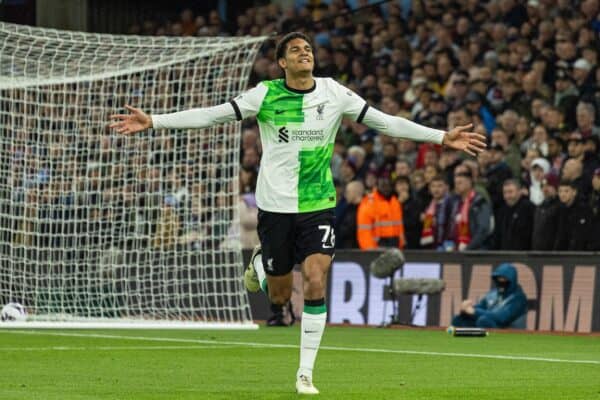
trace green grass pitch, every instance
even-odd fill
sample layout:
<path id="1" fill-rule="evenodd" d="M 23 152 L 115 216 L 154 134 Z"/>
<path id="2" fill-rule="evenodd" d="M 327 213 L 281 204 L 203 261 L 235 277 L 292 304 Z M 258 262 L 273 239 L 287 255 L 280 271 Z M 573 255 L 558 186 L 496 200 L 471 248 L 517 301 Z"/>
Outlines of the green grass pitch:
<path id="1" fill-rule="evenodd" d="M 95 330 L 61 331 L 57 330 L 21 331 L 0 330 L 0 399 L 296 399 L 294 387 L 298 356 L 299 328 L 262 328 L 256 331 Z M 565 336 L 532 334 L 492 333 L 488 338 L 453 338 L 442 331 L 403 329 L 328 327 L 318 356 L 314 379 L 323 399 L 576 399 L 587 400 L 600 399 L 600 336 Z"/>

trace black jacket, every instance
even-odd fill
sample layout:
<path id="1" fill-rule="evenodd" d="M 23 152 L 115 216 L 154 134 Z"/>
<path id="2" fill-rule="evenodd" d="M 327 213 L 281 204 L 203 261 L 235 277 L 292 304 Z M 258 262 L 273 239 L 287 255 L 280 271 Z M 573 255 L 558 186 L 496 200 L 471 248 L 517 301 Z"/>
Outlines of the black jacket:
<path id="1" fill-rule="evenodd" d="M 406 249 L 420 249 L 420 241 L 422 228 L 422 224 L 420 216 L 421 214 L 421 204 L 411 195 L 402 205 L 404 229 L 406 241 Z"/>
<path id="2" fill-rule="evenodd" d="M 347 203 L 344 198 L 336 208 L 336 217 L 334 226 L 336 238 L 336 248 L 353 249 L 359 248 L 357 238 L 357 213 L 358 205 Z"/>
<path id="3" fill-rule="evenodd" d="M 534 213 L 532 240 L 532 250 L 545 251 L 554 249 L 555 237 L 558 227 L 558 217 L 560 202 L 557 197 L 552 197 L 554 198 L 546 199 L 536 209 Z"/>
<path id="4" fill-rule="evenodd" d="M 559 208 L 558 226 L 554 246 L 554 250 L 563 251 L 587 251 L 592 249 L 593 245 L 592 239 L 593 221 L 593 214 L 590 206 L 577 198 L 574 203 L 569 207 L 563 204 Z"/>
<path id="5" fill-rule="evenodd" d="M 593 216 L 593 222 L 592 245 L 592 250 L 600 251 L 600 192 L 593 190 L 590 196 L 590 201 L 589 203 L 592 210 Z"/>
<path id="6" fill-rule="evenodd" d="M 591 180 L 590 176 L 582 175 L 572 181 L 577 187 L 578 194 L 577 195 L 579 200 L 588 201 L 591 191 L 592 191 Z"/>
<path id="7" fill-rule="evenodd" d="M 513 177 L 510 167 L 503 161 L 492 166 L 487 170 L 485 175 L 486 181 L 486 188 L 490 196 L 492 203 L 494 214 L 497 212 L 504 203 L 503 194 L 503 185 L 504 181 Z"/>
<path id="8" fill-rule="evenodd" d="M 495 248 L 501 250 L 531 250 L 532 229 L 533 225 L 534 207 L 529 199 L 522 196 L 513 207 L 505 204 L 499 211 L 499 218 L 496 222 Z"/>

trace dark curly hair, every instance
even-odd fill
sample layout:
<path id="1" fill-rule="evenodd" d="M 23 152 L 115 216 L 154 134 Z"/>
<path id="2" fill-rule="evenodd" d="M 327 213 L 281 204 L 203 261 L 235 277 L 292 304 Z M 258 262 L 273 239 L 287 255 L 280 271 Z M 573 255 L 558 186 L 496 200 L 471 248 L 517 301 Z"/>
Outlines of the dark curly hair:
<path id="1" fill-rule="evenodd" d="M 312 48 L 313 46 L 310 38 L 306 35 L 300 32 L 291 32 L 287 34 L 277 43 L 275 52 L 276 56 L 276 60 L 278 60 L 285 57 L 285 53 L 287 49 L 287 45 L 291 40 L 299 38 L 305 40 Z"/>

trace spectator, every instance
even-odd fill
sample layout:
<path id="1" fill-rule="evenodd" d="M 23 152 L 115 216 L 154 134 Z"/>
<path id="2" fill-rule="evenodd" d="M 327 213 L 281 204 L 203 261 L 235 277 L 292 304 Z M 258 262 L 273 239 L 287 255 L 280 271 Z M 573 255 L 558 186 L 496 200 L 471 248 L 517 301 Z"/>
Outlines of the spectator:
<path id="1" fill-rule="evenodd" d="M 465 173 L 470 174 L 473 178 L 474 186 L 474 190 L 486 200 L 490 204 L 492 204 L 490 196 L 487 191 L 486 186 L 484 181 L 480 175 L 479 165 L 476 160 L 470 159 L 466 159 L 460 164 L 455 168 L 454 173 Z M 453 180 L 450 182 L 453 183 Z"/>
<path id="2" fill-rule="evenodd" d="M 521 115 L 525 117 L 529 120 L 533 118 L 532 111 L 532 103 L 535 98 L 543 98 L 544 96 L 539 90 L 540 79 L 538 75 L 535 71 L 530 71 L 523 76 L 522 81 L 522 91 L 517 94 L 516 103 L 511 106 L 514 109 Z"/>
<path id="3" fill-rule="evenodd" d="M 449 185 L 453 183 L 453 174 L 457 166 L 461 164 L 462 160 L 458 156 L 458 154 L 454 151 L 450 151 L 446 150 L 441 153 L 439 162 L 437 163 L 436 167 L 439 167 L 440 175 L 444 178 L 445 182 Z M 475 174 L 474 175 L 474 179 L 476 179 Z"/>
<path id="4" fill-rule="evenodd" d="M 451 106 L 451 109 L 457 109 L 463 105 L 465 101 L 466 97 L 468 93 L 468 78 L 467 74 L 461 73 L 455 73 L 451 79 L 451 85 L 447 91 L 446 90 L 446 95 Z"/>
<path id="5" fill-rule="evenodd" d="M 512 141 L 507 131 L 501 128 L 497 128 L 493 130 L 491 137 L 492 145 L 500 145 L 504 153 L 504 161 L 508 166 L 512 172 L 512 176 L 519 176 L 521 171 L 521 153 L 518 145 L 516 145 L 516 139 L 513 137 Z M 501 122 L 506 123 L 514 114 L 507 110 L 500 119 Z"/>
<path id="6" fill-rule="evenodd" d="M 487 133 L 490 134 L 496 126 L 496 122 L 494 117 L 490 110 L 482 103 L 481 96 L 478 92 L 473 91 L 468 93 L 465 99 L 465 102 L 468 110 L 473 114 L 478 116 L 482 120 L 485 127 Z"/>
<path id="7" fill-rule="evenodd" d="M 548 161 L 544 158 L 539 157 L 533 160 L 531 164 L 530 172 L 529 197 L 530 201 L 536 206 L 539 206 L 543 201 L 545 197 L 542 188 L 542 183 L 545 177 L 550 171 L 550 165 Z"/>
<path id="8" fill-rule="evenodd" d="M 584 161 L 585 151 L 584 140 L 582 135 L 578 133 L 571 133 L 567 143 L 568 157 L 579 160 L 583 162 Z"/>
<path id="9" fill-rule="evenodd" d="M 526 322 L 524 317 L 527 311 L 527 299 L 522 288 L 518 283 L 517 269 L 511 264 L 505 263 L 499 265 L 492 274 L 492 280 L 494 287 L 476 304 L 470 299 L 464 300 L 460 309 L 460 313 L 453 318 L 452 325 L 456 327 L 506 328 L 513 328 L 524 329 Z"/>
<path id="10" fill-rule="evenodd" d="M 408 140 L 399 140 L 398 151 L 398 160 L 406 162 L 410 168 L 415 166 L 417 157 L 416 146 L 415 142 Z"/>
<path id="11" fill-rule="evenodd" d="M 563 169 L 561 178 L 566 181 L 571 182 L 577 189 L 578 194 L 580 198 L 584 200 L 588 199 L 589 194 L 591 191 L 591 184 L 588 177 L 583 176 L 583 165 L 581 161 L 577 158 L 569 158 L 565 163 Z"/>
<path id="12" fill-rule="evenodd" d="M 594 171 L 594 174 L 592 180 L 592 192 L 590 198 L 590 206 L 592 210 L 593 216 L 593 221 L 592 246 L 593 250 L 600 250 L 600 167 Z"/>
<path id="13" fill-rule="evenodd" d="M 243 154 L 242 163 L 242 167 L 246 169 L 253 169 L 258 171 L 258 168 L 260 160 L 260 154 L 256 146 L 250 146 L 252 147 L 245 148 Z"/>
<path id="14" fill-rule="evenodd" d="M 527 197 L 522 195 L 520 183 L 512 178 L 504 182 L 503 187 L 503 193 L 505 205 L 500 208 L 496 222 L 495 248 L 499 250 L 530 250 L 531 246 L 532 228 L 534 211 L 534 207 Z"/>
<path id="15" fill-rule="evenodd" d="M 438 175 L 432 179 L 429 184 L 429 188 L 432 198 L 430 203 L 423 214 L 423 227 L 420 239 L 421 248 L 442 250 L 445 242 L 451 239 L 450 234 L 450 228 L 452 224 L 452 200 L 448 193 L 448 185 L 442 176 Z"/>
<path id="16" fill-rule="evenodd" d="M 552 172 L 558 175 L 561 171 L 563 165 L 567 157 L 564 152 L 564 142 L 558 137 L 552 137 L 552 136 L 548 138 L 548 158 L 551 164 L 551 168 Z"/>
<path id="17" fill-rule="evenodd" d="M 504 149 L 498 144 L 492 144 L 492 145 L 489 151 L 490 163 L 487 167 L 484 175 L 487 183 L 486 188 L 492 201 L 494 212 L 496 212 L 504 203 L 502 191 L 502 186 L 504 181 L 513 177 L 512 172 L 504 160 Z"/>
<path id="18" fill-rule="evenodd" d="M 358 208 L 357 217 L 357 236 L 359 247 L 364 250 L 370 249 L 396 247 L 400 248 L 404 248 L 405 244 L 404 228 L 401 204 L 398 199 L 393 193 L 391 182 L 386 177 L 380 177 L 377 181 L 377 188 L 363 198 Z"/>
<path id="19" fill-rule="evenodd" d="M 336 248 L 359 248 L 357 238 L 357 215 L 358 207 L 364 196 L 365 187 L 361 181 L 352 181 L 346 185 L 345 191 L 343 197 L 336 207 L 335 214 L 335 226 Z"/>
<path id="20" fill-rule="evenodd" d="M 406 249 L 416 249 L 420 248 L 420 236 L 422 224 L 421 221 L 421 204 L 417 201 L 413 195 L 410 185 L 409 177 L 401 176 L 396 179 L 394 186 L 397 195 L 402 207 L 402 211 L 406 241 Z"/>
<path id="21" fill-rule="evenodd" d="M 579 92 L 584 99 L 589 98 L 593 95 L 595 87 L 593 73 L 593 67 L 591 63 L 584 58 L 578 58 L 573 64 L 573 72 L 572 74 L 574 82 Z"/>
<path id="22" fill-rule="evenodd" d="M 354 180 L 357 179 L 356 172 L 356 168 L 354 162 L 346 158 L 342 163 L 340 167 L 340 175 L 339 180 L 342 185 L 345 185 Z"/>
<path id="23" fill-rule="evenodd" d="M 549 139 L 548 134 L 546 128 L 542 125 L 536 125 L 533 130 L 532 137 L 525 142 L 527 143 L 525 151 L 529 148 L 537 149 L 543 157 L 549 157 Z"/>
<path id="24" fill-rule="evenodd" d="M 194 20 L 194 15 L 191 9 L 186 9 L 181 12 L 180 16 L 181 22 L 181 34 L 184 36 L 193 36 L 196 32 L 198 28 Z"/>
<path id="25" fill-rule="evenodd" d="M 585 251 L 592 250 L 592 231 L 593 213 L 588 203 L 584 202 L 578 194 L 578 186 L 572 181 L 561 181 L 558 194 L 561 205 L 559 209 L 557 233 L 553 249 L 560 251 Z"/>
<path id="26" fill-rule="evenodd" d="M 416 201 L 417 201 L 421 208 L 421 210 L 428 204 L 431 198 L 427 185 L 425 181 L 424 171 L 422 169 L 418 169 L 412 174 L 410 178 L 411 182 L 411 186 L 414 192 Z"/>
<path id="27" fill-rule="evenodd" d="M 455 191 L 458 197 L 454 204 L 452 215 L 451 238 L 454 243 L 454 248 L 460 251 L 467 250 L 479 250 L 488 248 L 492 229 L 492 214 L 489 204 L 478 194 L 473 189 L 473 179 L 471 175 L 467 173 L 455 174 L 454 179 Z"/>
<path id="28" fill-rule="evenodd" d="M 557 194 L 559 184 L 559 180 L 558 176 L 552 173 L 547 173 L 542 183 L 542 190 L 544 197 L 543 202 L 535 209 L 533 221 L 533 231 L 531 241 L 532 245 L 531 249 L 538 251 L 550 251 L 554 249 L 555 237 L 558 227 L 558 216 L 560 204 Z"/>
<path id="29" fill-rule="evenodd" d="M 565 117 L 564 112 L 560 109 L 556 107 L 548 107 L 542 114 L 542 122 L 551 136 L 556 136 L 560 138 L 566 142 L 568 139 L 568 135 L 571 129 L 565 123 Z"/>
<path id="30" fill-rule="evenodd" d="M 370 129 L 368 129 L 360 134 L 360 146 L 364 151 L 364 165 L 361 167 L 359 167 L 359 176 L 361 176 L 361 169 L 369 169 L 377 166 L 377 163 L 375 149 L 375 144 L 376 132 Z"/>
<path id="31" fill-rule="evenodd" d="M 598 146 L 600 139 L 598 136 L 588 136 L 587 138 L 583 138 L 579 133 L 572 133 L 569 137 L 574 137 L 577 142 L 577 147 L 580 152 L 576 158 L 582 162 L 582 173 L 585 178 L 590 180 L 596 168 L 600 167 L 600 160 L 598 156 Z"/>
<path id="32" fill-rule="evenodd" d="M 576 118 L 577 128 L 576 133 L 580 134 L 584 138 L 591 136 L 595 136 L 600 137 L 600 127 L 595 124 L 595 110 L 593 105 L 589 103 L 580 102 L 576 108 Z"/>
<path id="33" fill-rule="evenodd" d="M 382 154 L 381 161 L 378 165 L 379 174 L 391 177 L 394 171 L 397 160 L 397 147 L 395 142 L 388 142 L 383 144 Z"/>
<path id="34" fill-rule="evenodd" d="M 592 179 L 592 191 L 590 197 L 590 205 L 595 216 L 600 215 L 600 168 L 597 168 L 594 172 Z"/>
<path id="35" fill-rule="evenodd" d="M 579 92 L 567 70 L 559 69 L 556 73 L 556 77 L 555 86 L 556 90 L 554 100 L 554 105 L 566 116 L 565 123 L 569 129 L 575 128 L 575 111 L 576 105 L 579 99 Z"/>
<path id="36" fill-rule="evenodd" d="M 395 164 L 395 168 L 390 177 L 394 180 L 400 177 L 410 177 L 412 173 L 412 169 L 408 161 L 402 160 L 398 160 Z"/>
<path id="37" fill-rule="evenodd" d="M 364 148 L 360 146 L 351 146 L 347 152 L 347 161 L 353 168 L 356 178 L 363 179 L 366 175 L 368 169 L 368 165 L 366 159 L 366 152 Z"/>

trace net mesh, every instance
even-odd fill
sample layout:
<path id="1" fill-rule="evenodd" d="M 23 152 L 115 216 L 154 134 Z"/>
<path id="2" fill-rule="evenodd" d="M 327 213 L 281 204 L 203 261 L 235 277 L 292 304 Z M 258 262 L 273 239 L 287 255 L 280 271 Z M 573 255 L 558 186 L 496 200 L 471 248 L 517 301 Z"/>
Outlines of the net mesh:
<path id="1" fill-rule="evenodd" d="M 220 104 L 244 90 L 256 54 L 264 37 L 212 38 L 171 38 L 94 34 L 60 31 L 0 23 L 0 297 L 1 305 L 13 301 L 23 304 L 33 319 L 50 320 L 125 319 L 242 322 L 250 321 L 248 299 L 242 284 L 242 261 L 236 224 L 238 219 L 239 123 L 231 123 L 200 130 L 153 130 L 132 136 L 121 136 L 107 129 L 108 116 L 129 104 L 155 114 Z"/>

